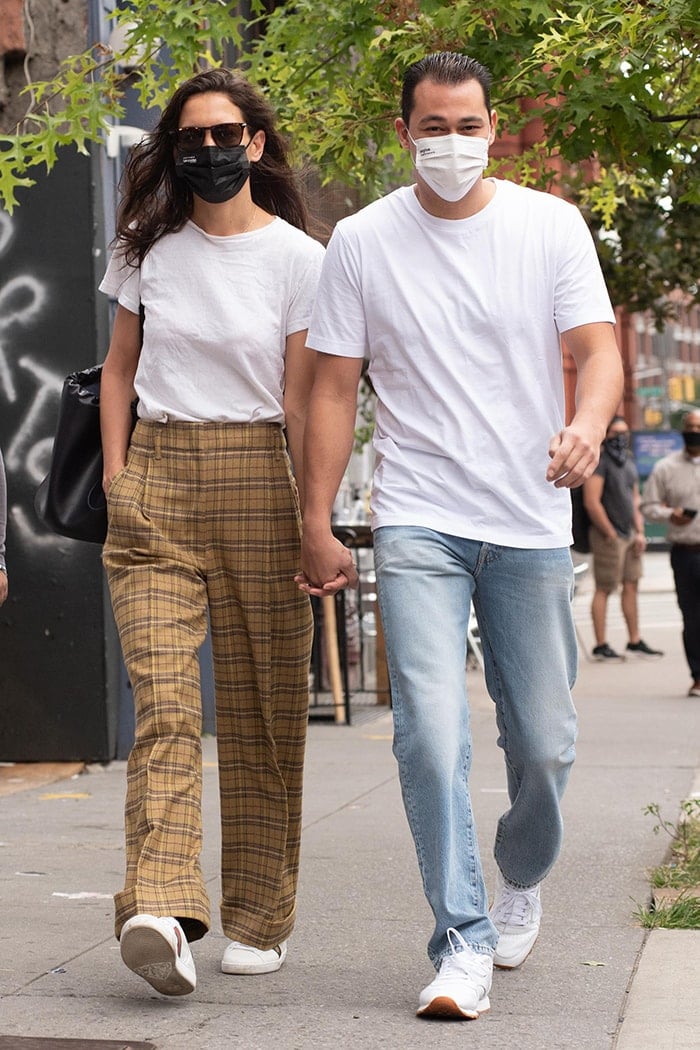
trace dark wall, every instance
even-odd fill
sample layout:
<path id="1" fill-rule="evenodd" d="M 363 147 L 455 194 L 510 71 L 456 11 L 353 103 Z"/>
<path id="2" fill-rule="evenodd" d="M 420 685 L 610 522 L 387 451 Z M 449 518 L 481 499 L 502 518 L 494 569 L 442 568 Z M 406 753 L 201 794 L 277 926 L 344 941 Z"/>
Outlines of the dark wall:
<path id="1" fill-rule="evenodd" d="M 116 735 L 116 661 L 105 604 L 99 546 L 62 539 L 44 530 L 32 508 L 35 489 L 48 468 L 62 379 L 71 371 L 102 359 L 106 350 L 107 302 L 94 288 L 104 269 L 104 254 L 94 218 L 102 212 L 95 206 L 91 159 L 64 150 L 54 170 L 21 195 L 21 206 L 10 216 L 0 210 L 0 444 L 5 460 L 8 488 L 7 558 L 10 596 L 0 611 L 0 759 L 8 761 L 45 760 L 104 760 L 114 756 Z"/>

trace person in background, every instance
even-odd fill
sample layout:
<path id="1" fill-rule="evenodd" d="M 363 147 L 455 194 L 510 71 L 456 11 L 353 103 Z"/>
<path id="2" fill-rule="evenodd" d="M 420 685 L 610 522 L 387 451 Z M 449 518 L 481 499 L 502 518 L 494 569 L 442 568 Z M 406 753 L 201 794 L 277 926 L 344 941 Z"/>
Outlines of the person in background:
<path id="1" fill-rule="evenodd" d="M 406 69 L 396 132 L 415 167 L 415 184 L 398 189 L 337 224 L 329 243 L 307 343 L 319 352 L 305 438 L 305 504 L 300 588 L 319 597 L 358 582 L 352 554 L 333 537 L 330 514 L 353 444 L 358 383 L 366 356 L 377 400 L 371 509 L 378 594 L 385 637 L 394 719 L 394 750 L 424 886 L 436 922 L 427 950 L 437 974 L 418 996 L 420 1017 L 475 1018 L 488 1009 L 493 964 L 510 970 L 524 962 L 537 940 L 541 916 L 540 884 L 555 863 L 562 840 L 561 799 L 574 757 L 576 717 L 570 691 L 576 675 L 577 645 L 572 617 L 571 486 L 580 485 L 596 466 L 601 441 L 622 393 L 622 369 L 613 329 L 614 316 L 590 234 L 578 209 L 560 198 L 483 175 L 498 119 L 490 104 L 490 73 L 465 54 L 445 52 L 427 56 Z M 478 620 L 488 683 L 505 758 L 510 805 L 496 832 L 497 891 L 489 911 L 469 791 L 471 743 L 466 677 L 468 616 L 472 599 Z M 577 363 L 577 408 L 571 423 L 565 425 L 561 335 Z"/>
<path id="2" fill-rule="evenodd" d="M 100 289 L 119 299 L 111 344 L 102 370 L 101 412 L 108 533 L 102 556 L 136 711 L 135 739 L 127 770 L 125 886 L 115 897 L 115 929 L 125 964 L 165 996 L 190 993 L 197 983 L 190 945 L 210 928 L 210 906 L 201 868 L 201 704 L 198 653 L 210 623 L 214 667 L 221 818 L 221 926 L 230 939 L 220 966 L 226 974 L 262 974 L 280 969 L 294 924 L 300 847 L 303 764 L 308 715 L 308 674 L 313 627 L 310 602 L 293 584 L 300 557 L 300 510 L 296 484 L 302 490 L 302 440 L 315 355 L 305 348 L 306 334 L 324 248 L 307 234 L 306 207 L 269 105 L 245 79 L 221 68 L 196 74 L 176 91 L 153 131 L 130 155 L 118 222 L 118 242 Z M 138 396 L 138 421 L 129 445 L 133 393 Z M 292 478 L 287 443 L 297 472 Z"/>
<path id="3" fill-rule="evenodd" d="M 691 676 L 688 697 L 700 697 L 700 409 L 693 409 L 684 415 L 681 422 L 684 449 L 670 454 L 656 463 L 644 487 L 641 503 L 642 514 L 651 522 L 667 524 L 671 549 L 670 556 L 678 602 L 682 616 L 684 649 Z"/>
<path id="4" fill-rule="evenodd" d="M 6 477 L 2 453 L 0 450 L 0 606 L 6 601 L 8 594 L 8 581 L 6 561 L 6 536 L 7 514 L 7 498 Z"/>
<path id="5" fill-rule="evenodd" d="M 615 415 L 607 430 L 598 465 L 594 473 L 584 484 L 584 505 L 591 522 L 589 536 L 595 585 L 591 608 L 595 639 L 594 658 L 600 661 L 618 661 L 624 658 L 607 643 L 606 623 L 608 598 L 621 586 L 621 607 L 628 634 L 626 655 L 653 658 L 664 656 L 661 651 L 653 649 L 640 637 L 638 605 L 638 582 L 642 575 L 642 555 L 646 548 L 643 517 L 641 513 L 638 477 L 629 444 L 629 428 L 623 417 Z"/>

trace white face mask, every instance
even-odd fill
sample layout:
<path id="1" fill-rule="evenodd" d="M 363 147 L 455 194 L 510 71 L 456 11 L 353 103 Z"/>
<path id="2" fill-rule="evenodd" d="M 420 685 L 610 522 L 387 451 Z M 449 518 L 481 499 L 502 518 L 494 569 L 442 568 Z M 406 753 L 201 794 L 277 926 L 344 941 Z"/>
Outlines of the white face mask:
<path id="1" fill-rule="evenodd" d="M 448 202 L 455 202 L 463 198 L 475 184 L 488 162 L 488 152 L 489 142 L 487 138 L 454 134 L 415 139 L 407 132 L 409 138 L 416 148 L 415 167 L 422 178 L 439 197 Z"/>

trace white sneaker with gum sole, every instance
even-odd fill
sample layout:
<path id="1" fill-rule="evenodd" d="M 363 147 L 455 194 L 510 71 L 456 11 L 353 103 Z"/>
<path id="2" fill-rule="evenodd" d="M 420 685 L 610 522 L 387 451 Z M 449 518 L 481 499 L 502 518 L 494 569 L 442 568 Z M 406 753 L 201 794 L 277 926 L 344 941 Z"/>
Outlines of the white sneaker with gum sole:
<path id="1" fill-rule="evenodd" d="M 491 1008 L 488 996 L 491 987 L 493 966 L 491 956 L 474 950 L 466 943 L 457 930 L 450 928 L 447 932 L 451 952 L 442 959 L 437 977 L 420 993 L 417 1015 L 421 1017 L 452 1019 L 475 1019 Z"/>

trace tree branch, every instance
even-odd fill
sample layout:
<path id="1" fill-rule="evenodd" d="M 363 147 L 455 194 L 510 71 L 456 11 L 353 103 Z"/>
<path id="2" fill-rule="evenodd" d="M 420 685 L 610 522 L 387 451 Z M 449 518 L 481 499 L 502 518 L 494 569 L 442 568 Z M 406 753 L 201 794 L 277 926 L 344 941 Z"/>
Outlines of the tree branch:
<path id="1" fill-rule="evenodd" d="M 647 107 L 640 107 L 651 122 L 666 123 L 674 123 L 687 122 L 700 119 L 700 111 L 693 112 L 686 114 L 670 114 L 663 116 L 654 115 Z"/>

